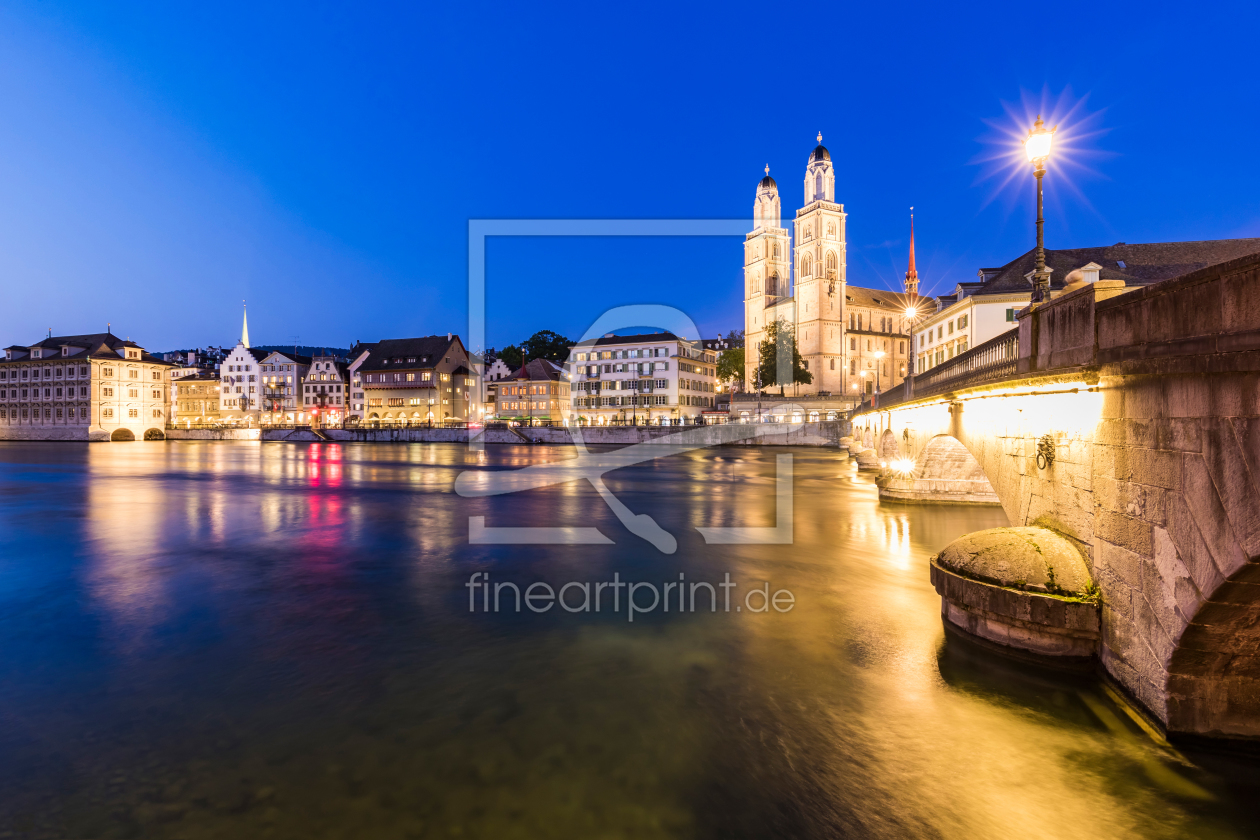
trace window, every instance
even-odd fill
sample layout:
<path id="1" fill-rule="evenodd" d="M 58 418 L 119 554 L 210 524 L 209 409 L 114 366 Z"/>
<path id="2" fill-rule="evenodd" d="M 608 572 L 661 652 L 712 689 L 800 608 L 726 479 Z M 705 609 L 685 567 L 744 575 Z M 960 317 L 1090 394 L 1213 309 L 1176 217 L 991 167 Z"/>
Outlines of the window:
<path id="1" fill-rule="evenodd" d="M 967 327 L 968 323 L 969 316 L 963 315 L 957 319 L 958 323 L 958 327 L 960 330 Z"/>
<path id="2" fill-rule="evenodd" d="M 104 408 L 102 411 L 102 416 L 112 418 L 114 415 L 114 410 L 111 408 Z"/>
<path id="3" fill-rule="evenodd" d="M 947 328 L 948 334 L 952 335 L 954 331 L 954 321 L 950 320 L 947 324 Z"/>
<path id="4" fill-rule="evenodd" d="M 114 397 L 114 388 L 104 387 L 102 390 L 102 397 Z"/>
<path id="5" fill-rule="evenodd" d="M 114 374 L 114 370 L 108 367 L 102 368 L 102 376 L 107 377 L 112 377 Z"/>
<path id="6" fill-rule="evenodd" d="M 830 362 L 830 369 L 834 371 L 835 369 L 835 359 L 831 359 Z"/>

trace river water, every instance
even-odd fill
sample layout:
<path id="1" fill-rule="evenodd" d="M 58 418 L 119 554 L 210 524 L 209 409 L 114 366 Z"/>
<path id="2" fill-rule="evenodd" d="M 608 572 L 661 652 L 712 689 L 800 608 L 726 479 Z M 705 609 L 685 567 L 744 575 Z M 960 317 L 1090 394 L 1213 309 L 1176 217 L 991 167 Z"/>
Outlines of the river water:
<path id="1" fill-rule="evenodd" d="M 0 837 L 393 838 L 1256 837 L 1260 767 L 1254 759 L 1176 751 L 1152 741 L 1098 681 L 1016 667 L 945 636 L 926 566 L 930 555 L 964 532 L 1007 524 L 996 508 L 888 506 L 842 453 L 808 449 L 716 448 L 660 459 L 607 474 L 606 485 L 634 514 L 649 514 L 679 542 L 670 556 L 628 532 L 588 482 L 487 498 L 461 499 L 451 488 L 464 470 L 519 468 L 574 455 L 570 448 L 493 447 L 479 454 L 454 445 L 364 445 L 170 442 L 97 445 L 0 443 Z M 706 545 L 696 527 L 773 525 L 776 454 L 794 456 L 794 534 L 787 545 Z M 612 542 L 598 545 L 469 545 L 470 515 L 493 527 L 596 527 Z M 566 585 L 566 609 L 515 610 L 510 588 L 502 588 L 499 613 L 465 584 L 478 571 L 496 583 Z M 652 583 L 672 607 L 647 611 L 653 592 L 640 586 L 632 622 L 622 588 L 606 587 L 597 613 L 577 585 L 614 581 Z M 703 585 L 694 611 L 663 586 L 683 576 L 685 584 L 729 582 L 712 612 Z M 781 610 L 748 592 L 767 583 Z"/>

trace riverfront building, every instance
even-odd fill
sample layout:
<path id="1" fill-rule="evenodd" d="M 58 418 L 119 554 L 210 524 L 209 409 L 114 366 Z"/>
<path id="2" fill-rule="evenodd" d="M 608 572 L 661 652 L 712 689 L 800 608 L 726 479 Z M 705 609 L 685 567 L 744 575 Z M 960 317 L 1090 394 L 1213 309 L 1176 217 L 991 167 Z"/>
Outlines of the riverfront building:
<path id="1" fill-rule="evenodd" d="M 176 427 L 188 427 L 196 425 L 215 425 L 219 423 L 219 400 L 220 382 L 218 374 L 206 372 L 198 372 L 177 379 L 172 386 L 176 393 L 173 416 Z"/>
<path id="2" fill-rule="evenodd" d="M 266 424 L 279 424 L 300 422 L 301 404 L 299 394 L 302 382 L 312 362 L 311 357 L 293 352 L 271 351 L 259 363 L 261 394 L 262 422 Z"/>
<path id="3" fill-rule="evenodd" d="M 469 365 L 469 356 L 458 335 L 443 336 L 385 340 L 370 344 L 358 344 L 351 351 L 352 360 L 347 370 L 350 380 L 351 397 L 348 415 L 350 422 L 390 425 L 457 422 L 465 422 L 475 415 L 475 403 L 478 392 L 476 377 Z"/>
<path id="4" fill-rule="evenodd" d="M 812 376 L 812 384 L 803 387 L 806 392 L 852 395 L 873 392 L 877 380 L 884 389 L 899 383 L 905 376 L 910 355 L 906 295 L 892 291 L 849 286 L 846 279 L 846 218 L 843 204 L 835 203 L 835 172 L 820 133 L 817 146 L 809 156 L 804 181 L 804 206 L 796 212 L 792 232 L 781 226 L 781 204 L 776 182 L 767 172 L 758 185 L 753 210 L 755 228 L 747 234 L 744 249 L 746 389 L 755 390 L 760 344 L 769 325 L 777 321 L 793 327 L 804 366 Z M 761 383 L 763 389 L 771 388 L 771 383 Z"/>
<path id="5" fill-rule="evenodd" d="M 537 422 L 562 423 L 567 424 L 573 410 L 570 404 L 570 384 L 561 366 L 545 359 L 535 359 L 522 366 L 512 377 L 497 383 L 496 419 L 531 424 Z"/>
<path id="6" fill-rule="evenodd" d="M 301 410 L 298 421 L 304 422 L 309 419 L 322 425 L 340 425 L 345 418 L 349 394 L 347 366 L 343 359 L 328 355 L 313 357 L 301 387 Z"/>
<path id="7" fill-rule="evenodd" d="M 667 332 L 624 336 L 609 335 L 571 348 L 568 368 L 571 385 L 573 418 L 586 425 L 632 422 L 659 424 L 698 422 L 704 409 L 713 407 L 716 388 L 716 352 L 704 349 L 701 340 L 689 340 Z"/>
<path id="8" fill-rule="evenodd" d="M 49 337 L 33 345 L 8 346 L 0 363 L 0 439 L 87 440 L 128 440 L 163 437 L 169 410 L 169 370 L 174 366 L 152 355 L 136 343 L 108 333 Z"/>

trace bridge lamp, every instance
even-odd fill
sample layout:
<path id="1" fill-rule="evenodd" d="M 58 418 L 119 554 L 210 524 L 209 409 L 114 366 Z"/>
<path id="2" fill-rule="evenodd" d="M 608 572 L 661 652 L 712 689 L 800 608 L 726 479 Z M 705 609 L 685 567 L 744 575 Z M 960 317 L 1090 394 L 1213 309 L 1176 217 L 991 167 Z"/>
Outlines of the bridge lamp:
<path id="1" fill-rule="evenodd" d="M 893 464 L 893 468 L 898 472 L 907 475 L 912 474 L 915 468 L 915 463 L 914 459 L 906 458 L 899 458 Z"/>
<path id="2" fill-rule="evenodd" d="M 1028 161 L 1033 164 L 1036 183 L 1037 205 L 1036 232 L 1037 239 L 1036 254 L 1036 269 L 1034 275 L 1035 288 L 1032 298 L 1032 302 L 1043 302 L 1049 299 L 1049 282 L 1050 272 L 1046 270 L 1044 248 L 1044 224 L 1042 179 L 1046 171 L 1045 165 L 1051 153 L 1053 136 L 1058 126 L 1047 129 L 1039 116 L 1024 143 Z"/>

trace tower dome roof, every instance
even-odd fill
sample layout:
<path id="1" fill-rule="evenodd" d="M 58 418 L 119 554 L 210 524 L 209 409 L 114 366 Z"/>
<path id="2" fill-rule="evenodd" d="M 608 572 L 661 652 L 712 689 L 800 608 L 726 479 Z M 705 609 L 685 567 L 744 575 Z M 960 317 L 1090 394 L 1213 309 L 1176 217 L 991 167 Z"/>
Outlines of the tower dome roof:
<path id="1" fill-rule="evenodd" d="M 817 139 L 819 145 L 812 151 L 809 161 L 811 163 L 825 161 L 830 162 L 831 158 L 828 150 L 822 144 L 822 139 L 821 132 L 819 132 Z"/>
<path id="2" fill-rule="evenodd" d="M 769 167 L 767 163 L 765 170 L 765 176 L 760 181 L 758 185 L 758 190 L 772 190 L 777 191 L 777 184 L 773 178 L 769 174 Z"/>

